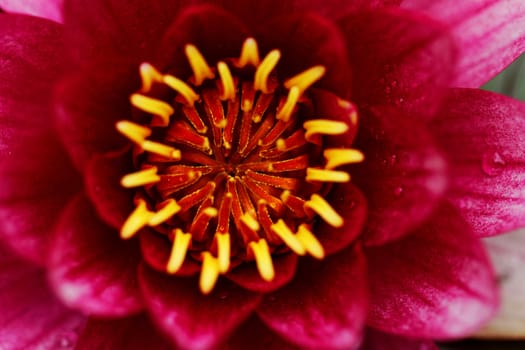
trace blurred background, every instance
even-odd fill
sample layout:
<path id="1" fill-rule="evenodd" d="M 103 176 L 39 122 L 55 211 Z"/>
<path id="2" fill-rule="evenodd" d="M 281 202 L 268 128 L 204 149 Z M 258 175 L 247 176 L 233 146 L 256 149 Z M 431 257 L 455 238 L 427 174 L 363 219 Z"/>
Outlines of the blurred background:
<path id="1" fill-rule="evenodd" d="M 502 300 L 501 308 L 496 318 L 471 339 L 452 343 L 440 343 L 440 349 L 445 350 L 525 350 L 525 228 L 518 231 L 496 237 L 486 239 L 485 244 L 493 261 L 501 288 Z M 504 71 L 482 88 L 525 101 L 525 54 Z M 525 137 L 525 129 L 522 136 Z"/>

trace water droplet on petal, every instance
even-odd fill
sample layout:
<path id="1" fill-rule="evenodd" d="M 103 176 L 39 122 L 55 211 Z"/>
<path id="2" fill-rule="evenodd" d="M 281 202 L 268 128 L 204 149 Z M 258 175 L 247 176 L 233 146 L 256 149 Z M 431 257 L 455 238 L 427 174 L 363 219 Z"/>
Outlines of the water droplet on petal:
<path id="1" fill-rule="evenodd" d="M 228 296 L 229 295 L 228 291 L 222 291 L 218 293 L 218 298 L 222 300 L 225 300 Z"/>
<path id="2" fill-rule="evenodd" d="M 394 154 L 389 157 L 388 162 L 390 166 L 394 166 L 397 162 L 398 158 L 396 154 Z"/>
<path id="3" fill-rule="evenodd" d="M 495 176 L 500 175 L 506 165 L 506 163 L 504 159 L 500 153 L 494 151 L 490 151 L 484 153 L 482 157 L 481 167 L 484 173 L 489 176 Z"/>
<path id="4" fill-rule="evenodd" d="M 386 94 L 390 94 L 391 92 L 391 87 L 387 86 L 384 90 Z"/>
<path id="5" fill-rule="evenodd" d="M 394 194 L 396 197 L 400 197 L 403 193 L 404 192 L 404 188 L 401 186 L 399 186 L 394 189 Z"/>
<path id="6" fill-rule="evenodd" d="M 60 349 L 72 349 L 75 345 L 78 337 L 77 333 L 76 333 L 72 331 L 68 331 L 68 332 L 63 333 L 58 336 L 56 342 L 56 347 Z"/>

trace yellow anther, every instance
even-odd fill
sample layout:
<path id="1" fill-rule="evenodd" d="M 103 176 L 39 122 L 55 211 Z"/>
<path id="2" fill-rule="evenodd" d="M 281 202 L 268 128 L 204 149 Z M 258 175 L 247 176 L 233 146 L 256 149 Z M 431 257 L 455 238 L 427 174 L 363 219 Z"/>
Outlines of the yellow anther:
<path id="1" fill-rule="evenodd" d="M 278 112 L 277 115 L 277 119 L 282 120 L 286 122 L 289 120 L 294 110 L 299 98 L 300 92 L 298 87 L 295 86 L 290 89 L 285 103 L 282 107 Z"/>
<path id="2" fill-rule="evenodd" d="M 123 120 L 116 123 L 116 127 L 119 132 L 132 141 L 140 145 L 145 139 L 151 135 L 152 131 L 148 128 L 130 121 Z"/>
<path id="3" fill-rule="evenodd" d="M 326 169 L 332 169 L 342 165 L 344 165 L 362 162 L 364 160 L 364 156 L 362 152 L 358 150 L 354 149 L 325 149 L 323 154 L 327 162 L 325 166 Z"/>
<path id="4" fill-rule="evenodd" d="M 269 282 L 273 280 L 275 276 L 275 272 L 270 252 L 269 247 L 265 239 L 261 239 L 256 242 L 254 241 L 250 242 L 248 246 L 252 249 L 255 259 L 256 264 L 260 275 L 264 280 Z"/>
<path id="5" fill-rule="evenodd" d="M 182 266 L 186 257 L 189 246 L 191 242 L 192 235 L 189 233 L 185 233 L 180 229 L 176 227 L 174 234 L 174 239 L 169 259 L 166 267 L 166 271 L 171 274 L 176 273 Z"/>
<path id="6" fill-rule="evenodd" d="M 305 249 L 307 253 L 318 259 L 322 259 L 325 257 L 325 253 L 324 249 L 321 244 L 312 232 L 303 224 L 298 227 L 298 231 L 296 236 L 302 245 Z"/>
<path id="7" fill-rule="evenodd" d="M 256 67 L 259 65 L 260 58 L 259 60 L 258 46 L 256 40 L 252 38 L 249 38 L 244 41 L 239 60 L 236 62 L 236 66 L 241 68 L 246 66 L 246 65 L 250 64 Z"/>
<path id="8" fill-rule="evenodd" d="M 217 257 L 219 265 L 219 273 L 225 273 L 228 271 L 230 264 L 231 242 L 229 233 L 217 233 L 215 237 L 217 241 Z"/>
<path id="9" fill-rule="evenodd" d="M 302 95 L 302 93 L 312 85 L 323 77 L 326 71 L 325 67 L 319 65 L 310 68 L 285 81 L 284 86 L 289 89 L 295 86 L 299 89 L 299 94 Z"/>
<path id="10" fill-rule="evenodd" d="M 306 177 L 306 181 L 310 182 L 312 181 L 327 182 L 344 183 L 350 181 L 350 176 L 347 172 L 343 171 L 330 170 L 313 168 L 307 168 Z"/>
<path id="11" fill-rule="evenodd" d="M 145 96 L 140 94 L 135 93 L 131 95 L 130 100 L 131 104 L 137 108 L 145 112 L 153 114 L 161 118 L 164 124 L 168 126 L 170 116 L 174 113 L 174 109 L 167 103 L 163 101 L 153 98 Z"/>
<path id="12" fill-rule="evenodd" d="M 156 226 L 170 219 L 170 218 L 181 210 L 181 208 L 174 199 L 169 199 L 165 201 L 165 202 L 161 204 L 162 208 L 156 212 L 154 214 L 149 220 L 148 225 L 152 226 Z"/>
<path id="13" fill-rule="evenodd" d="M 343 134 L 348 131 L 349 128 L 347 124 L 343 122 L 325 119 L 315 119 L 313 120 L 309 120 L 303 123 L 303 126 L 306 131 L 305 134 L 305 140 L 311 140 L 311 137 L 316 134 L 329 135 L 339 135 Z"/>
<path id="14" fill-rule="evenodd" d="M 313 194 L 310 200 L 305 202 L 304 207 L 312 209 L 316 213 L 326 222 L 332 226 L 338 228 L 343 226 L 344 222 L 343 218 L 335 211 L 327 201 L 317 194 Z"/>
<path id="15" fill-rule="evenodd" d="M 173 147 L 157 142 L 146 140 L 140 144 L 145 151 L 153 153 L 175 160 L 181 160 L 181 151 Z"/>
<path id="16" fill-rule="evenodd" d="M 232 75 L 229 68 L 227 64 L 222 61 L 218 63 L 217 67 L 222 84 L 223 92 L 222 90 L 221 100 L 234 100 L 236 95 L 235 87 Z"/>
<path id="17" fill-rule="evenodd" d="M 212 207 L 208 207 L 203 209 L 203 214 L 204 214 L 211 218 L 216 217 L 218 214 L 218 210 L 216 208 Z"/>
<path id="18" fill-rule="evenodd" d="M 135 209 L 128 217 L 121 228 L 120 235 L 122 239 L 128 239 L 132 237 L 142 228 L 147 225 L 149 221 L 154 214 L 147 209 L 146 202 L 143 200 L 139 200 L 137 205 Z"/>
<path id="19" fill-rule="evenodd" d="M 201 98 L 188 84 L 181 80 L 173 76 L 169 75 L 165 75 L 163 79 L 164 83 L 177 92 L 186 100 L 187 105 L 191 106 L 195 105 L 193 104 Z"/>
<path id="20" fill-rule="evenodd" d="M 126 188 L 130 188 L 142 186 L 154 183 L 160 181 L 160 177 L 157 173 L 157 167 L 151 167 L 136 172 L 125 175 L 121 180 L 121 185 Z"/>
<path id="21" fill-rule="evenodd" d="M 268 53 L 261 63 L 257 68 L 254 79 L 254 89 L 257 91 L 261 91 L 264 93 L 269 93 L 268 86 L 268 78 L 270 74 L 277 64 L 281 56 L 280 50 L 273 50 Z"/>
<path id="22" fill-rule="evenodd" d="M 202 260 L 202 268 L 199 283 L 200 289 L 203 294 L 209 294 L 213 289 L 217 282 L 219 276 L 220 270 L 218 259 L 213 256 L 210 252 L 206 251 L 202 253 L 203 262 Z"/>
<path id="23" fill-rule="evenodd" d="M 247 227 L 256 232 L 259 231 L 260 227 L 260 225 L 258 221 L 251 215 L 248 213 L 244 213 L 241 217 L 240 219 Z"/>
<path id="24" fill-rule="evenodd" d="M 156 82 L 161 83 L 163 77 L 161 73 L 149 63 L 143 63 L 139 66 L 139 70 L 142 82 L 142 87 L 141 92 L 150 92 L 152 85 Z"/>
<path id="25" fill-rule="evenodd" d="M 283 220 L 279 218 L 278 222 L 271 225 L 271 230 L 280 237 L 289 248 L 294 252 L 299 255 L 304 255 L 306 252 L 304 248 L 301 243 L 295 235 Z"/>
<path id="26" fill-rule="evenodd" d="M 205 59 L 198 49 L 194 45 L 188 44 L 185 47 L 185 53 L 194 74 L 194 84 L 197 86 L 201 85 L 205 79 L 213 79 L 215 76 Z"/>

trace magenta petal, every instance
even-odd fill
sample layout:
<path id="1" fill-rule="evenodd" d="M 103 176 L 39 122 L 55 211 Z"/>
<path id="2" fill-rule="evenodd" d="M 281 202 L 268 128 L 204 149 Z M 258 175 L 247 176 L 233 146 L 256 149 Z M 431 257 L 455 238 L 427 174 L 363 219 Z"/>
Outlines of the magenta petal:
<path id="1" fill-rule="evenodd" d="M 0 345 L 2 349 L 10 350 L 21 349 L 46 349 L 74 348 L 79 330 L 83 327 L 85 319 L 82 315 L 67 309 L 55 298 L 48 288 L 44 272 L 39 269 L 35 268 L 16 258 L 4 247 L 0 247 Z"/>
<path id="2" fill-rule="evenodd" d="M 372 328 L 367 328 L 364 341 L 359 350 L 438 350 L 438 348 L 432 340 L 418 340 L 382 332 Z"/>
<path id="3" fill-rule="evenodd" d="M 482 90 L 456 89 L 451 91 L 443 107 L 443 111 L 431 125 L 451 161 L 451 190 L 447 196 L 460 210 L 462 215 L 472 226 L 475 234 L 482 236 L 492 235 L 513 230 L 525 226 L 525 140 L 524 136 L 525 124 L 525 103 Z"/>
<path id="4" fill-rule="evenodd" d="M 322 262 L 307 260 L 299 268 L 295 279 L 286 287 L 266 297 L 264 303 L 258 308 L 257 313 L 264 323 L 287 340 L 300 346 L 311 348 L 327 348 L 350 349 L 359 344 L 367 310 L 366 271 L 364 258 L 360 249 L 350 249 L 336 255 L 331 256 Z"/>
<path id="5" fill-rule="evenodd" d="M 145 314 L 139 315 L 116 320 L 102 320 L 91 318 L 88 321 L 85 328 L 80 336 L 76 349 L 79 350 L 118 350 L 143 350 L 147 349 L 158 350 L 171 350 L 172 346 L 157 330 Z"/>
<path id="6" fill-rule="evenodd" d="M 225 280 L 220 280 L 211 295 L 203 296 L 198 289 L 198 281 L 193 278 L 178 278 L 153 271 L 145 265 L 141 265 L 139 269 L 139 279 L 149 310 L 158 326 L 179 346 L 183 348 L 200 349 L 212 348 L 227 338 L 243 321 L 247 319 L 260 302 L 260 296 L 244 290 Z"/>
<path id="7" fill-rule="evenodd" d="M 77 175 L 70 163 L 54 131 L 50 108 L 50 98 L 53 83 L 63 74 L 64 66 L 62 46 L 62 31 L 59 25 L 50 21 L 34 17 L 12 14 L 0 16 L 0 76 L 0 179 L 0 235 L 18 254 L 38 264 L 45 264 L 51 230 L 56 221 L 59 212 L 79 186 Z"/>
<path id="8" fill-rule="evenodd" d="M 426 224 L 413 234 L 400 241 L 386 245 L 367 249 L 366 254 L 368 258 L 371 300 L 368 324 L 381 330 L 411 337 L 442 339 L 454 338 L 468 335 L 494 315 L 498 305 L 498 293 L 494 274 L 480 240 L 471 233 L 468 226 L 451 206 L 442 206 Z"/>
<path id="9" fill-rule="evenodd" d="M 463 87 L 478 87 L 493 77 L 507 66 L 525 50 L 525 3 L 521 0 L 488 0 L 466 1 L 444 0 L 404 0 L 403 7 L 417 9 L 448 25 L 459 50 L 458 65 L 452 86 Z"/>
<path id="10" fill-rule="evenodd" d="M 363 116 L 360 132 L 354 147 L 365 151 L 365 161 L 350 170 L 354 182 L 364 193 L 369 205 L 369 214 L 364 238 L 367 244 L 379 244 L 402 237 L 407 234 L 429 216 L 445 190 L 447 177 L 446 164 L 432 137 L 421 121 L 407 116 L 394 109 L 377 109 Z"/>
<path id="11" fill-rule="evenodd" d="M 419 14 L 395 8 L 354 13 L 342 19 L 340 25 L 345 36 L 353 74 L 352 85 L 352 100 L 360 106 L 391 105 L 399 109 L 424 116 L 432 116 L 452 79 L 455 65 L 455 48 L 445 26 Z"/>
<path id="12" fill-rule="evenodd" d="M 62 22 L 62 10 L 63 0 L 0 0 L 0 8 L 8 12 L 27 14 L 52 20 L 58 22 Z"/>
<path id="13" fill-rule="evenodd" d="M 131 119 L 131 104 L 128 97 L 140 87 L 140 79 L 138 65 L 132 65 L 121 62 L 117 65 L 112 64 L 110 70 L 108 62 L 99 62 L 80 71 L 74 75 L 61 82 L 55 92 L 55 111 L 56 123 L 60 136 L 77 168 L 84 170 L 91 158 L 98 154 L 122 149 L 129 141 L 116 131 L 116 122 L 125 119 Z"/>
<path id="14" fill-rule="evenodd" d="M 298 256 L 292 252 L 281 256 L 273 256 L 273 262 L 275 270 L 275 277 L 271 282 L 267 282 L 262 279 L 256 267 L 255 263 L 243 263 L 227 274 L 226 277 L 245 289 L 256 292 L 265 293 L 271 292 L 280 288 L 287 284 L 294 276 L 297 266 Z"/>
<path id="15" fill-rule="evenodd" d="M 56 229 L 52 250 L 50 254 L 49 273 L 50 280 L 56 292 L 66 305 L 90 314 L 105 316 L 122 316 L 137 312 L 142 308 L 142 302 L 136 276 L 137 266 L 140 260 L 140 254 L 136 241 L 125 242 L 120 239 L 117 233 L 100 222 L 90 204 L 83 196 L 78 196 L 70 204 L 64 213 Z"/>

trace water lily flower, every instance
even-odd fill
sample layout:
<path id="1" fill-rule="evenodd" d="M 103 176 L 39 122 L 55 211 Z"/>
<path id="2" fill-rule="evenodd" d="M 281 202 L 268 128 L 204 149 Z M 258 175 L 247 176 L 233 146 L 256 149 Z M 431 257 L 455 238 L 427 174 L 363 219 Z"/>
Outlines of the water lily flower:
<path id="1" fill-rule="evenodd" d="M 524 5 L 518 0 L 459 3 L 446 0 L 273 1 L 71 0 L 0 0 L 5 13 L 0 15 L 0 124 L 1 288 L 0 344 L 7 349 L 76 347 L 80 349 L 259 348 L 434 349 L 433 340 L 453 339 L 472 333 L 494 314 L 498 301 L 495 277 L 480 239 L 525 225 L 524 148 L 525 104 L 475 88 L 525 50 Z"/>

